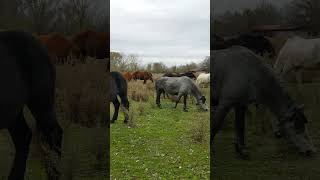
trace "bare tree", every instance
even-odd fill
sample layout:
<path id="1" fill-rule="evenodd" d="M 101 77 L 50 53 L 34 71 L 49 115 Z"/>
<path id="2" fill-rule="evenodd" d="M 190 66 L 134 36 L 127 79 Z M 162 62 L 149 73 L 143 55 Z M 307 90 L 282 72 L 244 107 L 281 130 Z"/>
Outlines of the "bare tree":
<path id="1" fill-rule="evenodd" d="M 288 10 L 286 14 L 287 20 L 290 24 L 301 25 L 303 25 L 307 27 L 313 34 L 314 35 L 318 34 L 320 30 L 320 23 L 318 22 L 320 18 L 320 4 L 319 0 L 293 0 L 287 7 Z"/>
<path id="2" fill-rule="evenodd" d="M 56 1 L 48 0 L 20 0 L 20 7 L 21 11 L 25 13 L 25 15 L 31 19 L 33 30 L 38 33 L 42 33 L 50 31 L 55 20 L 56 14 L 56 10 L 60 4 L 60 0 L 54 0 Z"/>

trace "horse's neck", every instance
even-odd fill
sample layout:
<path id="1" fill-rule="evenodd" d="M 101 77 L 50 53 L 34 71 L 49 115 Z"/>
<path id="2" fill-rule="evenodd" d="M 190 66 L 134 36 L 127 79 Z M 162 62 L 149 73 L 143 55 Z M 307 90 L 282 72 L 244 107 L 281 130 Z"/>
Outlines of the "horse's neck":
<path id="1" fill-rule="evenodd" d="M 270 98 L 270 100 L 268 104 L 267 105 L 269 108 L 271 112 L 272 112 L 279 118 L 283 117 L 294 104 L 294 103 L 291 99 L 286 93 L 282 92 L 275 94 L 273 98 Z"/>
<path id="2" fill-rule="evenodd" d="M 199 88 L 198 90 L 197 86 L 193 85 L 193 87 L 191 91 L 191 93 L 198 101 L 201 97 L 201 94 Z"/>

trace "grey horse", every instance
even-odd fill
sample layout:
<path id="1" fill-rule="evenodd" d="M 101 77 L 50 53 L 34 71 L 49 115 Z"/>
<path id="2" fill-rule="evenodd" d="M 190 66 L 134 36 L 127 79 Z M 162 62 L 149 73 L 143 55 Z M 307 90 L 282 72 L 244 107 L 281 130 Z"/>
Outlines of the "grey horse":
<path id="1" fill-rule="evenodd" d="M 200 105 L 201 107 L 204 111 L 208 111 L 208 108 L 205 102 L 207 100 L 206 99 L 201 92 L 198 86 L 189 78 L 185 76 L 181 77 L 162 77 L 155 82 L 156 96 L 156 104 L 157 104 L 159 108 L 161 108 L 160 99 L 161 93 L 166 93 L 172 95 L 177 95 L 178 97 L 175 105 L 174 108 L 176 108 L 182 96 L 184 97 L 184 111 L 187 112 L 187 108 L 186 104 L 187 100 L 187 97 L 189 94 L 195 97 L 197 101 L 197 105 Z"/>
<path id="2" fill-rule="evenodd" d="M 299 152 L 306 155 L 310 155 L 314 152 L 314 148 L 308 134 L 307 128 L 305 124 L 307 120 L 302 107 L 296 104 L 292 98 L 284 91 L 274 74 L 272 69 L 263 63 L 262 59 L 247 48 L 239 46 L 234 46 L 227 49 L 213 51 L 211 55 L 211 68 L 213 71 L 213 94 L 211 98 L 212 112 L 213 117 L 211 121 L 211 145 L 213 145 L 214 138 L 220 129 L 227 114 L 233 108 L 235 112 L 236 138 L 235 148 L 241 158 L 247 158 L 249 154 L 245 146 L 244 136 L 245 128 L 245 114 L 248 105 L 253 103 L 258 104 L 262 104 L 275 114 L 278 119 L 280 131 L 286 138 L 296 146 Z"/>

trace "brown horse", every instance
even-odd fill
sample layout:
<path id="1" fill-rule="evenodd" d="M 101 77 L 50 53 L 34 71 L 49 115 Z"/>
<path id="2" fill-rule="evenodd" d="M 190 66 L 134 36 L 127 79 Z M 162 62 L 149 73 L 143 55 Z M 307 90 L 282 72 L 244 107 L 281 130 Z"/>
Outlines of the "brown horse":
<path id="1" fill-rule="evenodd" d="M 147 80 L 151 80 L 149 81 L 153 82 L 152 74 L 150 72 L 144 71 L 136 71 L 132 74 L 132 78 L 135 80 L 144 80 L 143 84 L 144 83 L 145 84 Z"/>
<path id="2" fill-rule="evenodd" d="M 63 64 L 72 56 L 76 56 L 80 53 L 80 49 L 74 44 L 70 41 L 60 34 L 50 34 L 48 35 L 42 35 L 38 36 L 38 38 L 42 44 L 46 47 L 50 56 L 50 57 L 54 64 Z"/>
<path id="3" fill-rule="evenodd" d="M 133 76 L 130 72 L 123 72 L 122 75 L 124 76 L 127 81 L 131 81 Z"/>
<path id="4" fill-rule="evenodd" d="M 89 56 L 98 59 L 104 59 L 109 57 L 109 55 L 107 51 L 110 47 L 108 42 L 110 38 L 106 32 L 98 32 L 91 30 L 86 30 L 80 32 L 76 34 L 71 38 L 72 42 L 78 46 L 80 50 L 80 57 L 81 55 L 83 62 L 85 58 L 85 57 Z"/>

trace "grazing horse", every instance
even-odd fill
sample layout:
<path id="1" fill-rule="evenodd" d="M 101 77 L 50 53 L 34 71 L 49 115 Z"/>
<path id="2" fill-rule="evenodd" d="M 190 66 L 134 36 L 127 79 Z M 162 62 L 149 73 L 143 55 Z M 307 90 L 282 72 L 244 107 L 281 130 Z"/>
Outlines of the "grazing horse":
<path id="1" fill-rule="evenodd" d="M 111 123 L 114 123 L 118 116 L 119 109 L 120 105 L 120 103 L 117 96 L 119 96 L 121 100 L 121 103 L 125 109 L 125 116 L 124 123 L 127 123 L 129 118 L 127 110 L 128 112 L 129 110 L 129 103 L 127 95 L 127 91 L 128 87 L 127 86 L 127 82 L 125 78 L 123 77 L 121 73 L 117 72 L 111 72 L 110 89 L 111 87 L 110 94 L 110 98 L 111 102 L 113 102 L 115 109 L 115 110 Z"/>
<path id="2" fill-rule="evenodd" d="M 187 100 L 187 97 L 189 94 L 195 97 L 197 101 L 197 104 L 200 105 L 203 110 L 207 111 L 209 109 L 208 108 L 205 103 L 206 99 L 201 92 L 200 88 L 189 78 L 184 76 L 182 77 L 162 77 L 155 82 L 156 96 L 156 103 L 159 108 L 161 108 L 160 99 L 161 93 L 167 93 L 171 95 L 178 95 L 178 97 L 174 108 L 176 108 L 182 96 L 184 97 L 184 111 L 187 112 L 187 108 L 186 104 Z"/>
<path id="3" fill-rule="evenodd" d="M 131 81 L 132 79 L 132 74 L 129 72 L 123 72 L 122 74 L 127 81 Z"/>
<path id="4" fill-rule="evenodd" d="M 181 77 L 179 73 L 172 73 L 171 72 L 163 74 L 162 78 L 163 77 Z"/>
<path id="5" fill-rule="evenodd" d="M 52 34 L 48 35 L 42 35 L 38 36 L 38 38 L 42 43 L 47 48 L 52 61 L 56 64 L 64 64 L 66 61 L 67 63 L 68 58 L 73 57 L 73 56 L 78 57 L 80 52 L 80 49 L 70 41 L 61 35 L 59 34 Z"/>
<path id="6" fill-rule="evenodd" d="M 196 82 L 196 83 L 199 87 L 201 84 L 210 84 L 210 73 L 205 74 L 207 73 L 202 73 L 197 77 Z"/>
<path id="7" fill-rule="evenodd" d="M 26 167 L 26 161 L 28 156 L 32 133 L 26 122 L 23 111 L 24 106 L 27 106 L 36 120 L 37 130 L 40 132 L 41 142 L 48 144 L 49 150 L 58 158 L 56 162 L 60 160 L 61 152 L 62 130 L 57 121 L 54 109 L 55 85 L 55 70 L 45 47 L 34 37 L 30 34 L 18 31 L 4 31 L 0 33 L 0 81 L 2 85 L 0 95 L 0 112 L 1 116 L 0 125 L 0 129 L 8 129 L 16 150 L 13 164 L 8 179 L 11 180 L 23 180 Z M 48 179 L 55 180 L 59 178 L 60 174 L 56 163 L 46 162 L 46 167 Z"/>
<path id="8" fill-rule="evenodd" d="M 251 50 L 257 54 L 261 56 L 265 55 L 265 53 L 269 53 L 269 57 L 275 57 L 276 53 L 271 43 L 268 39 L 261 35 L 247 34 L 243 34 L 238 36 L 230 38 L 226 40 L 225 41 L 225 45 L 226 43 L 227 47 L 236 46 L 242 46 L 246 47 Z"/>
<path id="9" fill-rule="evenodd" d="M 185 76 L 190 78 L 196 80 L 196 75 L 195 77 L 194 73 L 190 72 L 184 72 L 186 73 L 182 73 L 181 76 Z"/>
<path id="10" fill-rule="evenodd" d="M 187 72 L 183 73 L 166 73 L 161 77 L 180 77 L 184 76 L 188 77 L 192 79 L 196 79 L 196 75 L 195 77 L 194 73 L 190 72 Z"/>
<path id="11" fill-rule="evenodd" d="M 146 81 L 149 80 L 152 82 L 153 82 L 152 74 L 150 72 L 144 71 L 136 71 L 132 74 L 132 78 L 135 80 L 144 80 L 144 82 L 142 83 L 146 84 Z"/>
<path id="12" fill-rule="evenodd" d="M 85 61 L 85 58 L 89 56 L 98 59 L 104 59 L 109 57 L 109 53 L 107 53 L 107 50 L 110 49 L 110 43 L 109 45 L 110 38 L 109 34 L 105 32 L 97 32 L 93 30 L 85 30 L 76 34 L 71 37 L 71 41 L 79 47 L 80 51 L 80 56 L 82 61 Z"/>
<path id="13" fill-rule="evenodd" d="M 297 105 L 280 84 L 272 69 L 263 63 L 262 58 L 258 56 L 247 48 L 239 46 L 235 46 L 224 50 L 212 51 L 211 68 L 214 73 L 212 83 L 214 84 L 212 92 L 211 101 L 213 118 L 210 124 L 211 128 L 211 146 L 213 143 L 213 139 L 221 128 L 226 116 L 231 109 L 235 109 L 235 132 L 236 130 L 235 147 L 236 151 L 241 158 L 247 158 L 249 154 L 245 146 L 244 136 L 245 132 L 245 116 L 248 104 L 262 104 L 269 108 L 278 118 L 280 133 L 296 146 L 299 152 L 303 154 L 309 155 L 315 150 L 309 136 L 305 123 L 307 123 L 307 119 L 301 106 Z"/>

